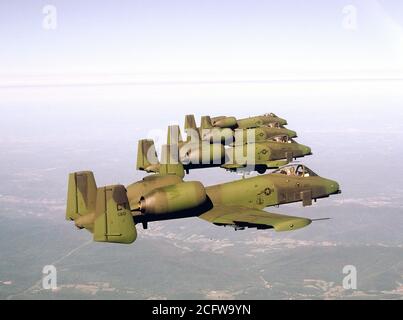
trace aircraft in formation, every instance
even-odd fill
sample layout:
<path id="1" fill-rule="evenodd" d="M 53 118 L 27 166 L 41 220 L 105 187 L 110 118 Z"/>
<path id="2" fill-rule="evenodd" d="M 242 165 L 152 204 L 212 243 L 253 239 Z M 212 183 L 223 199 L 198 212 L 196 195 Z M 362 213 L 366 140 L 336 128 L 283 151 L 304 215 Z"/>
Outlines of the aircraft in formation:
<path id="1" fill-rule="evenodd" d="M 211 118 L 207 116 L 201 117 L 201 125 L 197 128 L 194 116 L 189 114 L 185 118 L 185 130 L 188 137 L 183 141 L 179 126 L 168 126 L 167 145 L 172 147 L 170 156 L 182 164 L 186 173 L 193 169 L 201 169 L 211 167 L 220 167 L 230 171 L 236 171 L 242 169 L 249 171 L 256 171 L 261 174 L 265 173 L 267 169 L 274 169 L 287 164 L 298 158 L 313 154 L 310 147 L 298 143 L 292 138 L 297 136 L 296 132 L 280 126 L 278 122 L 271 124 L 276 126 L 264 126 L 246 129 L 235 129 L 218 127 L 213 127 Z M 138 141 L 137 170 L 159 173 L 159 162 L 154 143 L 150 138 Z M 221 123 L 221 126 L 233 124 L 233 122 Z"/>
<path id="2" fill-rule="evenodd" d="M 248 228 L 271 229 L 278 231 L 290 231 L 305 227 L 313 221 L 323 219 L 312 219 L 267 212 L 264 208 L 302 201 L 303 207 L 312 205 L 313 201 L 340 193 L 340 186 L 336 181 L 321 177 L 305 165 L 297 163 L 288 163 L 297 157 L 311 154 L 310 148 L 296 143 L 290 135 L 296 136 L 295 132 L 287 134 L 268 136 L 266 140 L 255 141 L 256 135 L 254 128 L 289 130 L 282 127 L 288 122 L 272 114 L 238 120 L 233 117 L 202 117 L 200 127 L 196 127 L 193 115 L 186 116 L 185 123 L 186 141 L 182 140 L 178 126 L 169 126 L 167 144 L 162 147 L 161 160 L 159 160 L 152 140 L 140 140 L 138 145 L 137 168 L 151 173 L 141 180 L 127 186 L 119 185 L 97 186 L 93 172 L 89 171 L 74 172 L 69 175 L 66 214 L 66 219 L 73 221 L 80 230 L 84 228 L 93 233 L 93 241 L 130 244 L 137 239 L 136 225 L 140 224 L 147 230 L 149 222 L 193 217 L 197 217 L 218 226 L 230 226 L 237 230 Z M 266 168 L 277 168 L 270 173 L 210 186 L 205 186 L 201 181 L 184 181 L 185 173 L 192 169 L 215 166 L 225 168 L 229 170 L 248 167 L 258 171 L 261 165 Z M 234 155 L 239 150 L 253 153 L 245 162 L 239 162 Z M 214 128 L 226 131 L 225 136 L 215 132 L 206 133 L 204 129 L 210 130 Z M 252 143 L 248 140 L 244 143 L 236 139 L 235 135 L 251 137 Z M 269 156 L 261 156 L 263 150 L 268 150 Z M 247 161 L 251 159 L 255 158 L 255 164 Z"/>
<path id="3" fill-rule="evenodd" d="M 214 117 L 212 119 L 212 124 L 217 127 L 224 128 L 239 128 L 243 129 L 254 128 L 268 125 L 273 123 L 277 123 L 283 126 L 288 124 L 286 120 L 279 117 L 273 113 L 267 113 L 263 115 L 245 118 L 240 119 L 236 119 L 235 117 L 222 116 Z"/>

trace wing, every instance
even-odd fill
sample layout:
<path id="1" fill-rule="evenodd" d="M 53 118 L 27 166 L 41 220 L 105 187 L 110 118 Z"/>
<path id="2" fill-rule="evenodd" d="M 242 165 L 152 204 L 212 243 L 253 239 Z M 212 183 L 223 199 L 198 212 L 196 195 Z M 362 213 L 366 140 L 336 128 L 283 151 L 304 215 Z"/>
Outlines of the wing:
<path id="1" fill-rule="evenodd" d="M 237 206 L 218 206 L 199 216 L 200 218 L 217 225 L 229 225 L 238 229 L 247 228 L 268 229 L 273 228 L 277 231 L 290 231 L 305 227 L 310 224 L 312 220 L 305 218 L 272 213 L 261 210 Z"/>
<path id="2" fill-rule="evenodd" d="M 227 170 L 235 170 L 240 168 L 244 168 L 246 167 L 245 165 L 235 164 L 224 164 L 220 167 L 223 168 Z"/>

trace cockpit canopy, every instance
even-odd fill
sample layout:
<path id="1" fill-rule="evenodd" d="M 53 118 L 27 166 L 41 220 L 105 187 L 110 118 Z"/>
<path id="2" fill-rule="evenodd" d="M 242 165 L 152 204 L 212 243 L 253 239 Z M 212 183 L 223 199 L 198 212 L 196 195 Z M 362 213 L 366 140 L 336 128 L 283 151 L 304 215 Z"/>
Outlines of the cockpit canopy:
<path id="1" fill-rule="evenodd" d="M 287 136 L 288 135 L 278 135 L 280 136 L 275 136 L 270 139 L 271 140 L 276 142 L 285 143 L 295 143 L 295 141 Z"/>
<path id="2" fill-rule="evenodd" d="M 307 167 L 301 164 L 291 164 L 282 167 L 274 171 L 273 170 L 273 174 L 281 174 L 289 176 L 302 177 L 307 177 L 318 176 L 317 174 Z"/>
<path id="3" fill-rule="evenodd" d="M 269 123 L 268 126 L 272 128 L 280 128 L 281 127 L 279 122 L 272 122 L 274 123 Z"/>
<path id="4" fill-rule="evenodd" d="M 266 113 L 262 116 L 266 116 L 273 117 L 277 118 L 277 116 L 273 113 Z"/>

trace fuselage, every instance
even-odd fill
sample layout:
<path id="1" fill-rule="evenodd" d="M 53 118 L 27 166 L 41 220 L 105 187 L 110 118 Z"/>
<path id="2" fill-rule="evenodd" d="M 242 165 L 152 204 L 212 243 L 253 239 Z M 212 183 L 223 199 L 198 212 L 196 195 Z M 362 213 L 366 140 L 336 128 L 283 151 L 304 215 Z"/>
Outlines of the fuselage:
<path id="1" fill-rule="evenodd" d="M 290 138 L 294 138 L 297 137 L 297 133 L 295 131 L 282 127 L 277 127 L 262 126 L 253 128 L 245 129 L 238 129 L 239 133 L 229 128 L 222 128 L 216 127 L 208 129 L 199 129 L 200 136 L 203 141 L 209 141 L 213 143 L 219 143 L 230 144 L 234 142 L 236 144 L 244 144 L 252 142 L 262 142 L 274 137 L 286 135 Z"/>
<path id="2" fill-rule="evenodd" d="M 286 177 L 281 174 L 275 174 L 271 173 L 254 177 L 253 178 L 243 179 L 219 185 L 207 187 L 206 190 L 209 197 L 214 205 L 238 205 L 246 207 L 261 209 L 266 207 L 302 201 L 302 192 L 311 192 L 312 199 L 322 198 L 339 192 L 339 186 L 337 182 L 317 176 L 307 177 Z"/>
<path id="3" fill-rule="evenodd" d="M 267 115 L 261 115 L 263 116 L 258 116 L 241 119 L 238 119 L 237 122 L 238 128 L 242 128 L 242 129 L 258 127 L 268 125 L 272 123 L 278 123 L 281 125 L 287 125 L 287 121 L 278 117 Z"/>
<path id="4" fill-rule="evenodd" d="M 175 219 L 196 216 L 207 212 L 213 208 L 221 205 L 230 206 L 239 206 L 248 208 L 261 209 L 272 206 L 302 201 L 304 193 L 308 192 L 313 200 L 320 198 L 328 197 L 329 195 L 339 193 L 339 186 L 337 182 L 317 176 L 297 177 L 271 173 L 254 177 L 206 187 L 207 201 L 202 206 L 181 212 L 159 215 L 147 215 L 134 217 L 136 222 L 143 222 Z M 176 183 L 180 183 L 182 180 L 174 176 L 160 176 L 157 175 L 148 177 L 141 181 L 127 187 L 127 193 L 130 205 L 132 209 L 136 207 L 142 195 L 155 189 Z"/>
<path id="5" fill-rule="evenodd" d="M 272 162 L 286 159 L 290 161 L 294 158 L 299 158 L 311 154 L 311 149 L 307 146 L 294 142 L 289 143 L 273 141 L 268 140 L 249 144 L 236 145 L 224 148 L 222 144 L 210 144 L 205 142 L 200 144 L 181 143 L 179 146 L 179 160 L 183 165 L 186 170 L 214 167 L 233 165 L 240 167 L 245 166 L 264 166 L 268 168 L 278 168 L 270 163 Z"/>
<path id="6" fill-rule="evenodd" d="M 270 161 L 280 160 L 282 159 L 303 157 L 311 154 L 311 149 L 304 145 L 295 142 L 289 143 L 273 141 L 261 141 L 263 142 L 258 142 L 248 145 L 237 145 L 227 150 L 227 162 L 243 165 L 264 164 Z M 252 158 L 241 155 L 252 155 Z"/>
<path id="7" fill-rule="evenodd" d="M 287 121 L 271 113 L 267 114 L 240 119 L 236 119 L 235 117 L 220 116 L 211 118 L 213 126 L 224 128 L 242 128 L 240 129 L 254 128 L 258 127 L 272 124 L 277 123 L 281 125 L 287 125 Z"/>

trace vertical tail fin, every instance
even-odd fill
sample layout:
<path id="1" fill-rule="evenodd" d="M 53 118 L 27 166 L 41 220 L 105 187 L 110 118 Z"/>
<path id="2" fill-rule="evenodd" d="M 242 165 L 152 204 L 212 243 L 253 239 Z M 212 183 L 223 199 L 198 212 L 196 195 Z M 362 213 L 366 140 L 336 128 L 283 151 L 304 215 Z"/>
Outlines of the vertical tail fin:
<path id="1" fill-rule="evenodd" d="M 168 174 L 176 175 L 182 178 L 184 177 L 185 173 L 183 165 L 179 160 L 179 153 L 178 146 L 172 145 L 164 145 L 163 147 L 162 145 L 161 161 L 159 173 L 162 175 L 170 175 Z"/>
<path id="2" fill-rule="evenodd" d="M 185 124 L 184 126 L 185 130 L 190 129 L 197 129 L 196 123 L 194 115 L 186 115 L 185 118 Z"/>
<path id="3" fill-rule="evenodd" d="M 138 141 L 138 147 L 136 167 L 137 170 L 143 170 L 149 172 L 157 172 L 159 164 L 158 158 L 155 147 L 153 139 L 144 139 Z"/>
<path id="4" fill-rule="evenodd" d="M 69 174 L 68 187 L 67 201 L 66 218 L 68 220 L 75 220 L 81 217 L 95 212 L 97 188 L 93 172 L 89 171 L 83 171 Z"/>
<path id="5" fill-rule="evenodd" d="M 201 124 L 200 128 L 203 129 L 212 129 L 213 127 L 212 122 L 210 116 L 202 116 L 201 119 Z"/>
<path id="6" fill-rule="evenodd" d="M 117 185 L 99 188 L 97 188 L 94 176 L 91 171 L 69 173 L 66 218 L 68 220 L 74 220 L 76 226 L 81 229 L 84 228 L 94 234 L 94 241 L 122 243 L 128 244 L 135 241 L 137 234 L 127 195 L 126 189 L 121 185 Z"/>
<path id="7" fill-rule="evenodd" d="M 103 187 L 98 189 L 96 205 L 96 212 L 94 222 L 94 241 L 103 242 L 107 242 L 128 244 L 133 243 L 137 237 L 137 233 L 127 196 L 127 192 L 123 184 Z"/>
<path id="8" fill-rule="evenodd" d="M 199 131 L 197 127 L 194 115 L 186 115 L 185 118 L 185 126 L 184 124 L 185 131 L 187 135 L 187 141 L 197 141 L 201 139 Z"/>
<path id="9" fill-rule="evenodd" d="M 184 142 L 183 141 L 180 129 L 181 128 L 177 125 L 172 125 L 168 127 L 167 144 L 169 145 L 176 144 Z"/>

